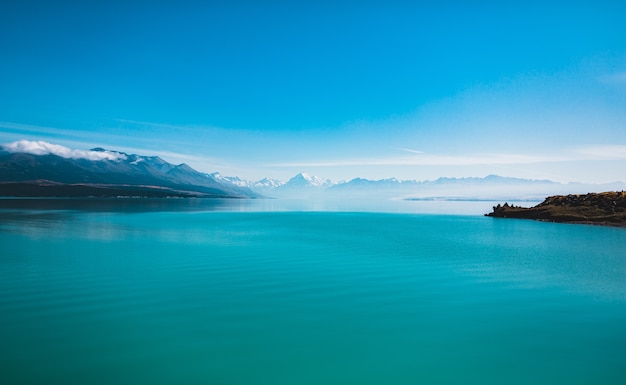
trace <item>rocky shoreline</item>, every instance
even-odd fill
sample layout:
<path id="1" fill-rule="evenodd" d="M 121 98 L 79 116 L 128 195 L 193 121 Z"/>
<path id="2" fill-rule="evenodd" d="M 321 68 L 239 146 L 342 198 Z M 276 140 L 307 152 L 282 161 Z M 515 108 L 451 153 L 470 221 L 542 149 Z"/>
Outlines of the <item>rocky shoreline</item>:
<path id="1" fill-rule="evenodd" d="M 542 203 L 530 208 L 514 206 L 507 203 L 493 207 L 493 212 L 484 215 L 499 218 L 516 218 L 565 223 L 594 224 L 626 227 L 626 192 L 610 192 L 552 196 L 545 199 Z"/>

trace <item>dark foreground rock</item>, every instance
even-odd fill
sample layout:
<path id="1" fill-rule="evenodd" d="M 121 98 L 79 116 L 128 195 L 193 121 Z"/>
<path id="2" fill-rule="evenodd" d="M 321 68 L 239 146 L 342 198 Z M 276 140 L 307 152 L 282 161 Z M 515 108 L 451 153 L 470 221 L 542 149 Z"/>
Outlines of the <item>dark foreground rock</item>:
<path id="1" fill-rule="evenodd" d="M 575 223 L 609 225 L 626 227 L 626 191 L 616 192 L 593 193 L 578 195 L 552 196 L 547 198 L 537 206 L 527 208 L 512 206 L 507 203 L 493 207 L 493 212 L 484 215 L 501 218 L 518 218 L 567 223 Z"/>

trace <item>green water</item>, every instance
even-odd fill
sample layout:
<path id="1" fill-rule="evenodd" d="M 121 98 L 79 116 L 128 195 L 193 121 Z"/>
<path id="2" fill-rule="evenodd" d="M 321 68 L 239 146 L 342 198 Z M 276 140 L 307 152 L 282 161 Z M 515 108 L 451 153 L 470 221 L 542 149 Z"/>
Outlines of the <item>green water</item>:
<path id="1" fill-rule="evenodd" d="M 274 201 L 257 210 L 241 203 L 210 204 L 164 203 L 87 204 L 74 202 L 50 204 L 3 202 L 0 215 L 0 384 L 525 384 L 623 384 L 626 377 L 626 229 L 487 218 L 480 215 L 423 214 L 424 210 L 405 202 L 386 212 L 299 211 L 279 210 Z"/>

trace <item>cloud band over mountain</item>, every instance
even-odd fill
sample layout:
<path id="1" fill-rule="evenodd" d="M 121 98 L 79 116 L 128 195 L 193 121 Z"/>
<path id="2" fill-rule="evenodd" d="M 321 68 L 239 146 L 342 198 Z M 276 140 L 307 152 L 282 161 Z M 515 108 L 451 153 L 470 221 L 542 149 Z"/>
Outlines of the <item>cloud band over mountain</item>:
<path id="1" fill-rule="evenodd" d="M 105 160 L 125 160 L 127 156 L 121 153 L 108 151 L 82 150 L 71 149 L 63 146 L 42 141 L 20 140 L 2 145 L 3 149 L 11 153 L 19 153 L 17 152 L 27 153 L 35 155 L 56 155 L 64 158 L 73 159 L 85 159 L 94 161 Z"/>

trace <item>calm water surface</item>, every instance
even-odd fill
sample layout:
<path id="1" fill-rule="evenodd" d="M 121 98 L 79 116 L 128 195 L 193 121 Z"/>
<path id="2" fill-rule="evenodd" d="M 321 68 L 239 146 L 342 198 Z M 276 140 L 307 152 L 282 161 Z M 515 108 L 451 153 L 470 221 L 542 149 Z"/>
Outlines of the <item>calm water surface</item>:
<path id="1" fill-rule="evenodd" d="M 318 203 L 217 201 L 5 201 L 0 202 L 0 382 L 4 384 L 396 384 L 623 384 L 626 377 L 626 230 L 618 228 L 556 224 L 482 217 L 492 202 L 396 202 L 367 207 L 358 203 Z"/>

